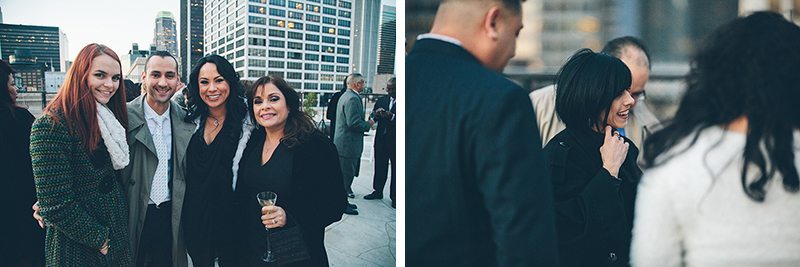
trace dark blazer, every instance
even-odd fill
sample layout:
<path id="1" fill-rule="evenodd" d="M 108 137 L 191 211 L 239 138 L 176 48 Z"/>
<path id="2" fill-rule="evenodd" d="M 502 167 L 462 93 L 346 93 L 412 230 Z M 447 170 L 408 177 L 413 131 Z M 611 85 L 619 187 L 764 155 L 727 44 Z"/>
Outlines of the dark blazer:
<path id="1" fill-rule="evenodd" d="M 395 115 L 395 119 L 375 117 L 378 125 L 376 130 L 375 143 L 382 142 L 390 142 L 393 147 L 396 134 L 396 115 Z M 390 106 L 391 96 L 385 95 L 387 96 L 383 96 L 377 100 L 373 108 L 373 112 L 380 108 L 382 108 L 387 111 L 397 114 L 396 111 L 396 104 L 390 109 L 389 104 Z"/>
<path id="2" fill-rule="evenodd" d="M 328 266 L 327 254 L 324 245 L 325 227 L 341 219 L 343 211 L 342 207 L 346 205 L 346 195 L 342 182 L 342 174 L 337 151 L 333 143 L 320 132 L 317 132 L 301 143 L 291 148 L 293 155 L 292 177 L 291 184 L 292 203 L 287 203 L 285 198 L 278 203 L 289 215 L 287 219 L 287 226 L 300 225 L 311 256 L 311 261 L 291 265 L 306 266 Z M 261 151 L 265 137 L 264 129 L 260 127 L 254 130 L 242 157 L 261 157 Z M 248 188 L 236 186 L 237 205 L 245 209 L 250 207 L 241 203 L 254 202 L 257 192 L 249 192 Z M 246 266 L 260 266 L 264 263 L 260 260 L 264 250 L 256 250 L 257 255 L 241 255 L 242 259 L 256 259 L 255 262 L 242 263 Z M 249 232 L 249 228 L 242 227 L 238 234 L 246 236 L 237 239 L 241 242 L 245 242 L 254 235 L 263 233 L 263 227 L 256 233 Z M 243 216 L 249 216 L 248 211 L 240 209 L 239 213 Z M 250 250 L 241 249 L 240 253 L 250 253 Z M 246 226 L 246 222 L 240 220 L 239 224 Z M 241 165 L 249 160 L 243 158 Z"/>
<path id="3" fill-rule="evenodd" d="M 12 266 L 23 265 L 17 260 L 22 260 L 34 263 L 38 266 L 44 266 L 44 231 L 31 216 L 31 207 L 36 200 L 36 193 L 34 184 L 29 146 L 31 127 L 35 117 L 26 109 L 18 107 L 6 108 L 0 107 L 0 169 L 3 177 L 0 181 L 0 208 L 3 212 L 3 222 L 5 226 L 0 228 L 0 256 L 6 264 Z"/>
<path id="4" fill-rule="evenodd" d="M 328 108 L 326 114 L 326 118 L 330 120 L 329 133 L 330 139 L 333 140 L 335 135 L 335 128 L 338 102 L 342 94 L 345 92 L 346 88 L 342 90 L 340 90 L 333 94 L 328 104 Z"/>
<path id="5" fill-rule="evenodd" d="M 620 181 L 611 176 L 602 166 L 602 160 L 599 150 L 603 143 L 604 135 L 587 129 L 581 130 L 567 128 L 550 140 L 544 149 L 551 167 L 556 207 L 557 230 L 559 245 L 560 259 L 562 266 L 628 266 L 634 203 L 638 182 L 642 173 L 637 164 L 638 149 L 629 139 L 625 139 L 630 145 L 625 161 L 619 171 Z"/>
<path id="6" fill-rule="evenodd" d="M 406 260 L 408 266 L 557 266 L 555 231 L 553 215 L 552 188 L 542 151 L 532 105 L 526 93 L 518 86 L 498 73 L 484 68 L 475 57 L 459 46 L 433 39 L 418 40 L 406 60 L 407 87 L 406 168 L 407 215 L 406 226 Z"/>

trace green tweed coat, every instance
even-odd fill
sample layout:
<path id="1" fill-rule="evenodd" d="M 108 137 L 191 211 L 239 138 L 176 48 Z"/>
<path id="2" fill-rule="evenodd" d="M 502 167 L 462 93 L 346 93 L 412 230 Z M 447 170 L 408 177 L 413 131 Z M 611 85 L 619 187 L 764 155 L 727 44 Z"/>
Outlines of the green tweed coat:
<path id="1" fill-rule="evenodd" d="M 36 120 L 32 127 L 30 148 L 35 184 L 40 207 L 40 213 L 46 224 L 45 256 L 47 266 L 131 266 L 127 223 L 128 207 L 106 148 L 102 143 L 92 155 L 83 150 L 82 141 L 76 136 L 70 134 L 64 122 L 63 114 L 50 115 L 46 114 Z M 102 255 L 99 251 L 107 237 L 110 241 L 110 248 L 107 255 Z"/>

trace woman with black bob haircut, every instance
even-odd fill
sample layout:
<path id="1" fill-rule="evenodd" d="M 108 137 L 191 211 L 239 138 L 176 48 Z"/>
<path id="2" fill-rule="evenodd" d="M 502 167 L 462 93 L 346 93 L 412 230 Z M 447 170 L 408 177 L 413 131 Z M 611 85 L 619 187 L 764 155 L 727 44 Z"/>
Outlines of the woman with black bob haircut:
<path id="1" fill-rule="evenodd" d="M 267 234 L 265 227 L 274 233 L 287 230 L 291 227 L 299 227 L 311 258 L 295 262 L 277 255 L 278 265 L 283 266 L 291 261 L 290 266 L 329 266 L 324 243 L 325 227 L 342 218 L 342 207 L 346 205 L 346 194 L 342 185 L 342 177 L 337 150 L 331 140 L 315 128 L 311 117 L 302 111 L 299 94 L 282 78 L 268 75 L 257 80 L 247 92 L 248 105 L 255 127 L 241 161 L 237 183 L 236 197 L 240 212 L 237 216 L 245 221 L 236 236 L 240 243 L 237 247 L 241 252 L 242 266 L 270 266 L 261 259 L 266 250 Z M 274 191 L 278 197 L 275 205 L 262 207 L 255 196 L 262 191 Z M 280 235 L 272 235 L 271 239 L 275 244 Z"/>
<path id="2" fill-rule="evenodd" d="M 636 187 L 642 172 L 635 162 L 639 149 L 616 130 L 624 128 L 635 100 L 630 96 L 631 73 L 622 61 L 606 54 L 595 53 L 588 49 L 581 49 L 574 54 L 560 70 L 556 79 L 556 112 L 567 127 L 550 140 L 544 149 L 551 168 L 553 181 L 559 256 L 562 266 L 627 266 Z"/>
<path id="3" fill-rule="evenodd" d="M 693 56 L 691 69 L 686 79 L 687 88 L 674 117 L 665 127 L 648 138 L 644 158 L 646 170 L 640 185 L 636 206 L 636 218 L 633 231 L 632 264 L 643 266 L 800 266 L 800 197 L 797 193 L 800 180 L 798 174 L 800 142 L 800 28 L 777 13 L 757 12 L 746 17 L 738 18 L 716 30 Z"/>
<path id="4" fill-rule="evenodd" d="M 188 90 L 191 101 L 185 120 L 197 124 L 197 129 L 192 136 L 186 151 L 186 189 L 181 221 L 183 224 L 187 250 L 192 259 L 194 266 L 213 266 L 217 258 L 221 266 L 243 266 L 237 262 L 236 251 L 240 249 L 234 246 L 235 241 L 232 236 L 236 226 L 233 217 L 233 198 L 240 159 L 253 127 L 252 123 L 247 115 L 247 109 L 243 94 L 243 87 L 232 65 L 223 57 L 216 55 L 209 55 L 200 59 L 190 74 Z"/>

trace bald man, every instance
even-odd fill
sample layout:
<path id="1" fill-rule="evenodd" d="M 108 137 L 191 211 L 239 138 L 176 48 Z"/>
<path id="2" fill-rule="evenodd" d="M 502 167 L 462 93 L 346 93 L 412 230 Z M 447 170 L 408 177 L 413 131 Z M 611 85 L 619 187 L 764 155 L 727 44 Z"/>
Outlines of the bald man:
<path id="1" fill-rule="evenodd" d="M 620 131 L 628 138 L 632 140 L 639 148 L 643 148 L 643 142 L 647 133 L 657 129 L 660 123 L 646 105 L 638 105 L 639 102 L 644 100 L 646 83 L 649 79 L 650 69 L 650 59 L 646 48 L 641 41 L 634 37 L 626 36 L 613 39 L 604 46 L 602 52 L 618 58 L 626 64 L 631 71 L 632 81 L 630 92 L 632 97 L 636 100 L 630 114 L 631 118 L 625 128 Z M 538 127 L 541 133 L 542 146 L 546 145 L 549 140 L 565 128 L 564 124 L 558 117 L 555 111 L 555 99 L 556 89 L 554 84 L 531 92 L 529 95 L 536 112 Z"/>
<path id="2" fill-rule="evenodd" d="M 406 116 L 406 224 L 406 260 L 408 266 L 558 266 L 551 183 L 538 139 L 538 129 L 530 121 L 536 119 L 533 110 L 524 90 L 499 73 L 514 55 L 517 36 L 522 27 L 521 0 L 445 0 L 440 3 L 431 32 L 420 36 L 406 60 Z"/>

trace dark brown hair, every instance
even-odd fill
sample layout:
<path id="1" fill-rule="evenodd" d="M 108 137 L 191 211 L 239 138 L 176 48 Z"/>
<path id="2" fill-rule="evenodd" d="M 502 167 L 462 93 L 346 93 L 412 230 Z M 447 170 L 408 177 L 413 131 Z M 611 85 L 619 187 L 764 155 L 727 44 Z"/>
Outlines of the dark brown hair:
<path id="1" fill-rule="evenodd" d="M 284 130 L 284 136 L 281 141 L 285 143 L 290 148 L 302 143 L 309 137 L 317 133 L 317 129 L 314 126 L 313 119 L 301 109 L 300 96 L 287 82 L 280 77 L 271 75 L 262 77 L 255 81 L 252 86 L 246 92 L 248 109 L 251 115 L 251 118 L 257 129 L 263 128 L 257 122 L 254 115 L 254 97 L 259 88 L 271 83 L 277 87 L 284 96 L 289 112 Z"/>

